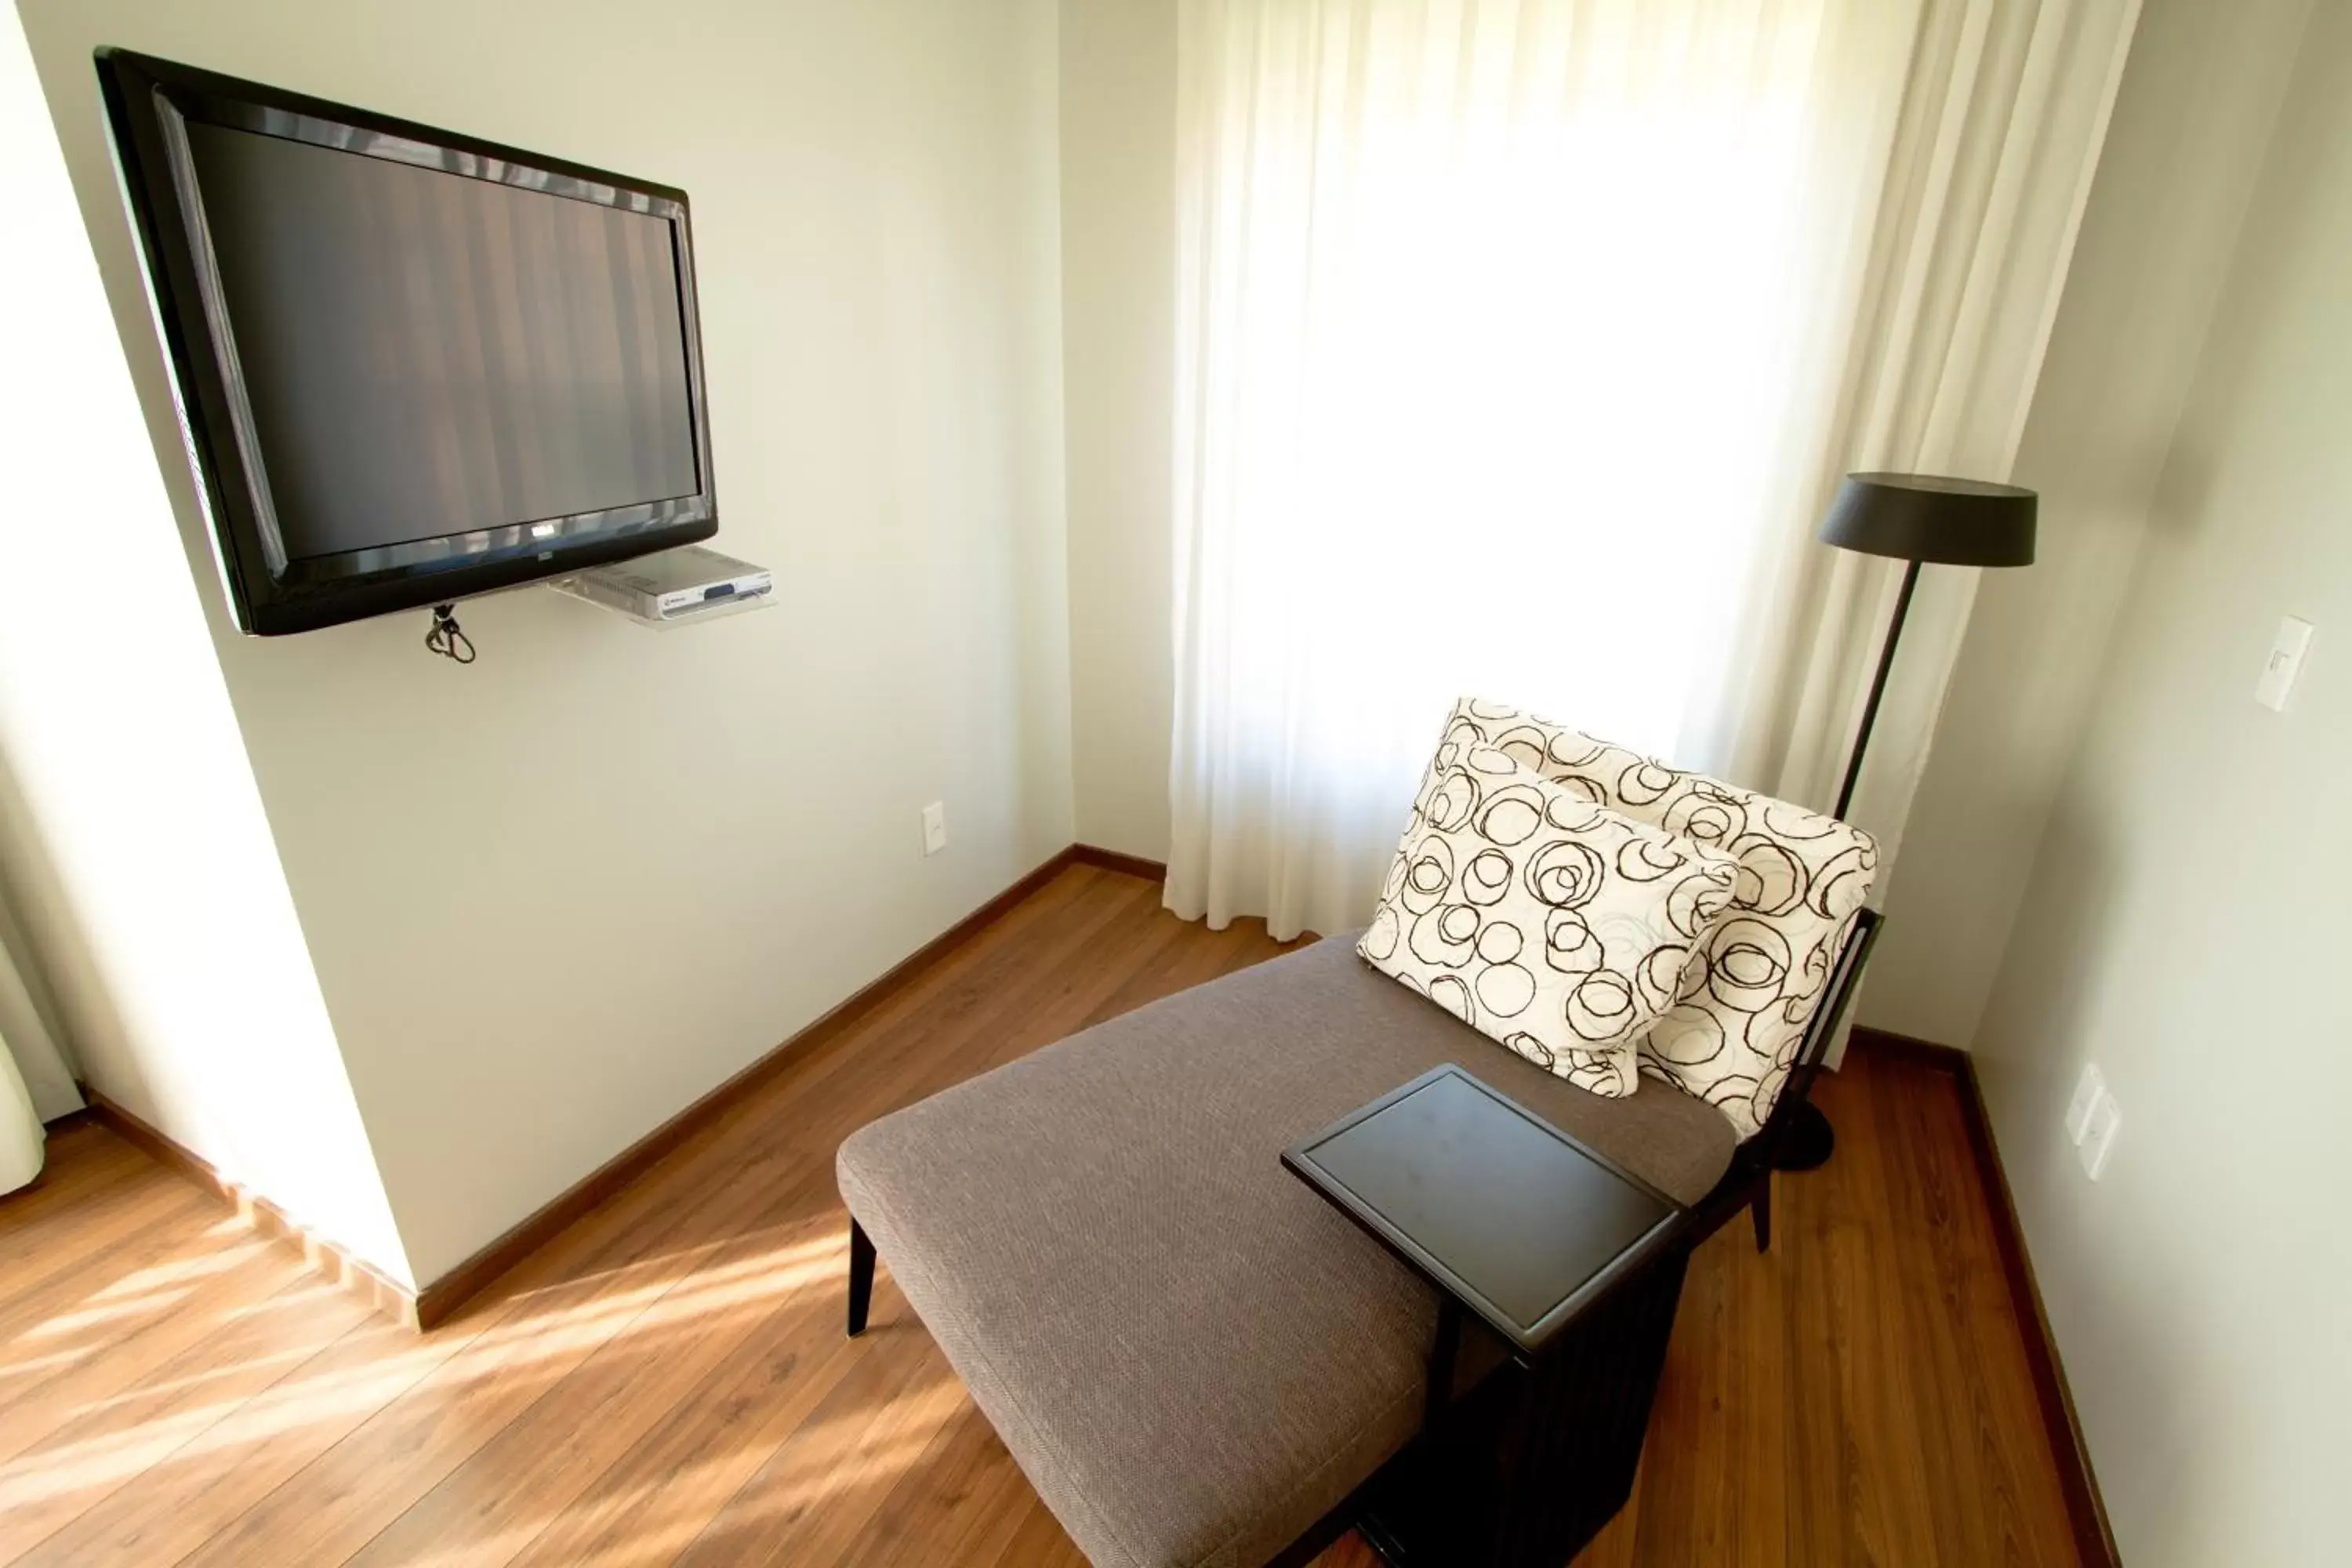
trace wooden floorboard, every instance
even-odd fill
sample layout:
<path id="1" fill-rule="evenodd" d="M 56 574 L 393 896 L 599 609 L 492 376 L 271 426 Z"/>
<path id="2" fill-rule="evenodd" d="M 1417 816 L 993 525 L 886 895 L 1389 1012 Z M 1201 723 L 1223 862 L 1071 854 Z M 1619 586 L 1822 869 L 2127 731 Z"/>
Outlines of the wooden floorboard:
<path id="1" fill-rule="evenodd" d="M 869 1335 L 852 1342 L 839 1330 L 846 1230 L 831 1169 L 839 1140 L 866 1121 L 1091 1023 L 1285 950 L 1251 921 L 1214 933 L 1167 915 L 1151 883 L 1097 864 L 1074 865 L 710 1121 L 427 1334 L 390 1324 L 244 1228 L 182 1179 L 88 1121 L 60 1131 L 41 1183 L 0 1201 L 0 1562 L 54 1563 L 808 1564 L 861 1568 L 911 1563 L 1016 1568 L 1081 1563 L 883 1272 Z M 2066 1513 L 1953 1078 L 1916 1063 L 1860 1053 L 1817 1091 L 1840 1131 L 1839 1155 L 1821 1173 L 1781 1178 L 1776 1250 L 1757 1255 L 1743 1226 L 1718 1234 L 1695 1258 L 1633 1500 L 1580 1560 L 1581 1566 L 2075 1563 Z M 1326 1552 L 1319 1568 L 1370 1568 L 1370 1552 L 1352 1537 Z"/>

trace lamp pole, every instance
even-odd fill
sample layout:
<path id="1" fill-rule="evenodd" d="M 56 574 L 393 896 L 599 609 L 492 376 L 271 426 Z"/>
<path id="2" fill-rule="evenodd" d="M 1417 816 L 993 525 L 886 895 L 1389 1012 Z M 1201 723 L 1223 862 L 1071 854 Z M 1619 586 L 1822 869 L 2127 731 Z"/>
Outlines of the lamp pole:
<path id="1" fill-rule="evenodd" d="M 1922 563 L 1916 558 L 1908 561 L 1883 643 L 1875 673 L 1856 732 L 1833 816 L 1844 821 L 1858 784 L 1866 750 L 1895 655 L 1898 641 L 1917 582 Z M 1834 1148 L 1834 1130 L 1824 1113 L 1809 1100 L 1797 1109 L 1790 1130 L 1781 1141 L 1774 1163 L 1776 1168 L 1792 1171 L 1812 1170 L 1826 1163 Z"/>
<path id="2" fill-rule="evenodd" d="M 1923 563 L 1991 567 L 2022 566 L 2033 561 L 2038 499 L 2032 490 L 2011 485 L 1946 476 L 1886 472 L 1857 472 L 1847 475 L 1816 537 L 1832 546 L 1906 563 L 1832 815 L 1844 821 L 1850 810 Z M 1774 1168 L 1785 1171 L 1812 1170 L 1831 1158 L 1835 1131 L 1819 1107 L 1807 1097 L 1797 1103 L 1770 1158 Z"/>
<path id="3" fill-rule="evenodd" d="M 1878 664 L 1853 746 L 1843 782 L 1832 815 L 1844 821 L 1858 783 L 1866 749 L 1894 661 L 1898 640 L 1919 575 L 1922 563 L 1915 558 L 1908 562 L 1882 647 Z"/>

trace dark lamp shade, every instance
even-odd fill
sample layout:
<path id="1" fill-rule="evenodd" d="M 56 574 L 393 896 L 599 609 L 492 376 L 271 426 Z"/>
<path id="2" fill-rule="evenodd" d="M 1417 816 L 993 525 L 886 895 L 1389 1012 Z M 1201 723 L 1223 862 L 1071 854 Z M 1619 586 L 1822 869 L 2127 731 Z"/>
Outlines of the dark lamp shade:
<path id="1" fill-rule="evenodd" d="M 1848 550 L 1916 562 L 1989 567 L 2022 566 L 2034 561 L 2037 496 L 2032 489 L 1962 479 L 1895 473 L 1856 473 L 1848 475 L 1818 535 L 1822 541 Z"/>

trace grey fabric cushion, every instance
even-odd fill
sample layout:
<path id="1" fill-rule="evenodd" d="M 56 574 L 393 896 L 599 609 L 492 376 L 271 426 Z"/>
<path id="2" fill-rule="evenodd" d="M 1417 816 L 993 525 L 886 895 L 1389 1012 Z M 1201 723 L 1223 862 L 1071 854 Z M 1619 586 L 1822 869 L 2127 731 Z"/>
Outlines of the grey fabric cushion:
<path id="1" fill-rule="evenodd" d="M 1278 1164 L 1280 1150 L 1431 1067 L 1454 1061 L 1686 1203 L 1703 1197 L 1727 1168 L 1736 1142 L 1730 1124 L 1707 1104 L 1654 1082 L 1624 1100 L 1598 1099 L 1525 1062 L 1357 958 L 1351 933 L 1162 1000 L 882 1118 L 846 1140 L 836 1161 L 841 1191 L 897 1281 L 1039 1493 L 1094 1563 L 1106 1568 L 1260 1564 L 1368 1478 L 1416 1428 L 1436 1307 L 1432 1290 Z"/>

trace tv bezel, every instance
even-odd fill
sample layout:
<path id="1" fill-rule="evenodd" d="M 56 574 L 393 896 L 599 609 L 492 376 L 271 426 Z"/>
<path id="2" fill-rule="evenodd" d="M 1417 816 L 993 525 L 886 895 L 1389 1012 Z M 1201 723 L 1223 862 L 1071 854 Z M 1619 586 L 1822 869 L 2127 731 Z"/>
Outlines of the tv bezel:
<path id="1" fill-rule="evenodd" d="M 177 421 L 236 623 L 260 637 L 297 633 L 521 584 L 710 538 L 718 529 L 688 199 L 682 190 L 110 47 L 95 53 L 121 190 L 132 217 L 149 301 L 166 347 Z M 697 485 L 694 494 L 548 518 L 530 519 L 334 554 L 289 558 L 283 543 L 184 131 L 190 121 L 268 134 L 666 218 L 674 242 Z"/>

